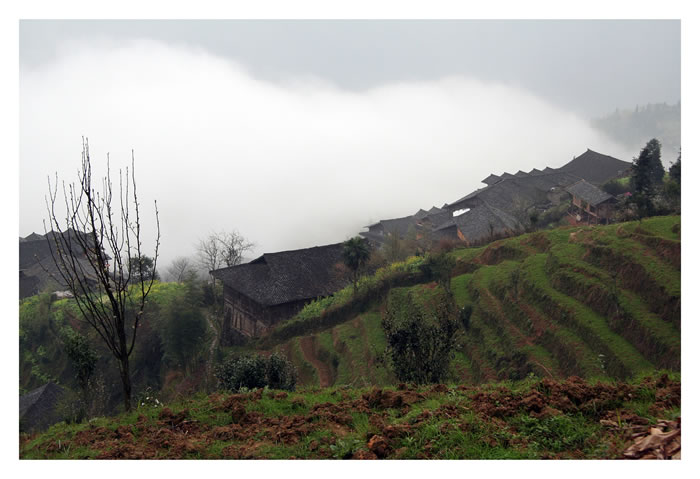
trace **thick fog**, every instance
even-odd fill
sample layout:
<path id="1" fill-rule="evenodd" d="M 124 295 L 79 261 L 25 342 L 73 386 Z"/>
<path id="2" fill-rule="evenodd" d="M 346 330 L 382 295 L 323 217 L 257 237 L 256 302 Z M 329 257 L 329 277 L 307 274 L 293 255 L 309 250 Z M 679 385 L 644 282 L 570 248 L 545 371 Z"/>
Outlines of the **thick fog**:
<path id="1" fill-rule="evenodd" d="M 603 137 L 583 119 L 517 87 L 460 76 L 390 84 L 359 91 L 344 90 L 318 77 L 299 77 L 276 83 L 254 77 L 244 66 L 200 50 L 137 39 L 120 44 L 71 45 L 50 62 L 20 69 L 20 235 L 43 231 L 48 175 L 75 181 L 80 161 L 82 136 L 88 137 L 96 175 L 103 174 L 108 151 L 113 170 L 127 166 L 134 150 L 147 253 L 153 242 L 153 199 L 158 201 L 162 234 L 160 266 L 165 267 L 174 257 L 194 254 L 196 242 L 211 232 L 235 229 L 257 245 L 254 254 L 344 241 L 378 219 L 402 216 L 453 201 L 481 186 L 480 180 L 491 174 L 560 166 L 590 148 L 629 161 L 639 152 L 626 150 Z"/>

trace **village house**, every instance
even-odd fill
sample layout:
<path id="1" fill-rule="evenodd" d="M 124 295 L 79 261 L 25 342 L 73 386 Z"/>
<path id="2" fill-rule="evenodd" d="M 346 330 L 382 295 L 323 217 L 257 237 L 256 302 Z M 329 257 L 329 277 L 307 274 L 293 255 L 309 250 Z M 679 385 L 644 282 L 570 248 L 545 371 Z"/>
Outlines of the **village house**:
<path id="1" fill-rule="evenodd" d="M 382 220 L 366 227 L 368 231 L 358 233 L 366 239 L 374 246 L 378 247 L 387 242 L 391 235 L 395 235 L 401 239 L 405 239 L 409 237 L 412 239 L 420 239 L 430 237 L 435 227 L 442 224 L 452 216 L 450 211 L 446 210 L 444 205 L 442 209 L 434 206 L 427 211 L 422 209 L 412 215 L 404 217 L 392 219 Z"/>
<path id="2" fill-rule="evenodd" d="M 437 238 L 457 239 L 468 245 L 473 245 L 485 240 L 492 239 L 502 235 L 508 235 L 525 229 L 522 224 L 512 216 L 487 204 L 483 203 L 459 215 L 452 218 L 435 228 L 434 233 Z"/>
<path id="3" fill-rule="evenodd" d="M 576 218 L 576 222 L 585 222 L 589 224 L 609 223 L 615 206 L 616 200 L 613 196 L 605 192 L 584 180 L 581 180 L 565 189 L 572 197 L 572 208 L 568 214 Z"/>
<path id="4" fill-rule="evenodd" d="M 57 256 L 54 232 L 50 232 L 45 235 L 33 233 L 24 238 L 19 237 L 19 298 L 22 299 L 43 292 L 54 292 L 68 289 L 54 261 Z M 77 254 L 76 263 L 85 273 L 88 284 L 95 284 L 95 280 L 92 274 L 92 268 L 87 257 L 82 254 Z M 70 229 L 63 233 L 66 239 L 77 234 L 74 230 Z M 79 252 L 80 248 L 76 244 L 75 252 Z M 84 236 L 84 233 L 79 233 Z"/>
<path id="5" fill-rule="evenodd" d="M 223 282 L 224 302 L 224 319 L 222 336 L 225 342 L 230 341 L 234 335 L 233 331 L 248 337 L 260 337 L 281 321 L 291 318 L 311 300 L 329 295 L 343 288 L 349 282 L 338 265 L 343 263 L 342 255 L 343 243 L 265 254 L 248 263 L 212 271 L 212 275 Z"/>

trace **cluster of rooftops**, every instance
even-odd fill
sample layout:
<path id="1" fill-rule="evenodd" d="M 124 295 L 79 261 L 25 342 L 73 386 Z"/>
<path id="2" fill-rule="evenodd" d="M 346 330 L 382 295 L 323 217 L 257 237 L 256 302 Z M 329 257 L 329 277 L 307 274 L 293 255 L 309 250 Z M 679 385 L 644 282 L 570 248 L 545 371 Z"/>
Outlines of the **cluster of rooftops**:
<path id="1" fill-rule="evenodd" d="M 430 234 L 433 239 L 450 238 L 473 244 L 491 235 L 524 229 L 522 213 L 525 208 L 547 204 L 549 194 L 553 191 L 576 193 L 585 197 L 592 205 L 611 197 L 597 187 L 608 180 L 625 175 L 632 164 L 589 150 L 560 168 L 533 169 L 528 173 L 520 171 L 514 174 L 491 175 L 481 181 L 486 185 L 453 202 L 426 210 L 422 209 L 409 216 L 378 221 L 359 234 L 375 245 L 383 244 L 393 233 L 403 237 L 409 234 Z M 335 265 L 342 262 L 342 243 L 329 245 L 274 253 L 267 253 L 246 264 L 216 270 L 211 273 L 228 287 L 266 307 L 328 295 L 344 286 L 333 270 Z"/>
<path id="2" fill-rule="evenodd" d="M 422 209 L 413 215 L 394 219 L 382 220 L 366 227 L 370 230 L 359 234 L 373 242 L 380 244 L 393 234 L 403 237 L 410 232 L 420 235 L 429 235 L 434 239 L 448 238 L 474 244 L 496 235 L 524 229 L 525 212 L 532 208 L 543 210 L 553 202 L 551 192 L 563 191 L 580 196 L 590 204 L 595 205 L 612 197 L 596 186 L 623 175 L 629 170 L 631 164 L 589 149 L 560 168 L 533 169 L 528 173 L 519 170 L 516 174 L 505 173 L 498 175 L 492 174 L 481 181 L 486 185 L 451 203 L 446 203 L 440 208 L 434 207 L 427 211 Z"/>

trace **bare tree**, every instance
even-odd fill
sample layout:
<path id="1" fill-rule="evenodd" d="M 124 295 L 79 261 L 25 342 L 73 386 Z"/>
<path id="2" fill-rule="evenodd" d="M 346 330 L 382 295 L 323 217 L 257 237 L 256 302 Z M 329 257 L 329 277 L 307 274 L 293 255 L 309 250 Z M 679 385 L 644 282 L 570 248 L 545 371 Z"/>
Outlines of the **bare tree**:
<path id="1" fill-rule="evenodd" d="M 233 231 L 219 234 L 217 238 L 220 245 L 222 263 L 229 267 L 241 264 L 245 253 L 250 251 L 255 245 L 247 240 L 236 231 Z"/>
<path id="2" fill-rule="evenodd" d="M 205 239 L 200 241 L 197 247 L 197 252 L 199 261 L 202 267 L 206 269 L 207 273 L 212 271 L 218 269 L 221 263 L 221 256 L 220 245 L 218 240 L 216 234 L 212 234 Z"/>
<path id="3" fill-rule="evenodd" d="M 217 292 L 217 282 L 211 272 L 222 267 L 231 267 L 242 263 L 244 254 L 252 249 L 254 245 L 234 230 L 230 232 L 211 233 L 206 239 L 200 240 L 197 249 L 200 264 L 209 274 L 211 290 L 211 299 L 213 306 L 212 320 L 219 332 L 220 341 L 225 341 L 225 321 L 222 310 L 223 305 Z"/>
<path id="4" fill-rule="evenodd" d="M 206 239 L 200 241 L 197 248 L 200 263 L 208 272 L 223 267 L 229 267 L 241 264 L 245 253 L 250 251 L 255 245 L 234 230 L 230 232 L 211 233 Z"/>
<path id="5" fill-rule="evenodd" d="M 154 281 L 154 275 L 147 275 L 143 268 L 145 255 L 142 250 L 141 226 L 135 176 L 133 150 L 131 170 L 119 171 L 119 186 L 118 199 L 113 199 L 113 187 L 107 155 L 107 175 L 102 180 L 102 191 L 97 191 L 93 182 L 88 142 L 84 138 L 79 184 L 62 182 L 66 214 L 64 222 L 59 221 L 57 214 L 58 176 L 53 187 L 49 178 L 49 197 L 46 202 L 52 234 L 47 233 L 51 254 L 59 275 L 72 293 L 83 319 L 88 322 L 104 342 L 117 360 L 122 384 L 125 411 L 131 410 L 131 384 L 129 357 L 133 351 L 148 296 Z M 152 267 L 154 271 L 157 263 L 160 235 L 158 211 L 156 202 L 155 213 L 157 233 Z"/>
<path id="6" fill-rule="evenodd" d="M 185 281 L 188 277 L 196 274 L 197 272 L 191 259 L 187 257 L 179 257 L 174 259 L 170 265 L 166 270 L 168 280 L 169 279 L 179 283 Z"/>

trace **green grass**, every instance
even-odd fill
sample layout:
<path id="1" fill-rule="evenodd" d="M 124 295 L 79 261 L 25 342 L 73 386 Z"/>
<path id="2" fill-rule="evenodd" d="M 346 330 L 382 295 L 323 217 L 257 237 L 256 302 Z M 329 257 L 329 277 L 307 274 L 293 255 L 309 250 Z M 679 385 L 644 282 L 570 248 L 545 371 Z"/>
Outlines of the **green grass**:
<path id="1" fill-rule="evenodd" d="M 655 368 L 632 346 L 623 338 L 611 330 L 604 319 L 583 304 L 553 288 L 546 279 L 545 267 L 546 255 L 533 255 L 525 260 L 523 270 L 525 275 L 529 276 L 536 290 L 550 301 L 558 304 L 560 309 L 566 313 L 566 318 L 551 318 L 577 332 L 588 345 L 606 356 L 609 362 L 613 357 L 619 359 L 624 369 L 620 374 L 639 371 L 650 371 Z"/>
<path id="2" fill-rule="evenodd" d="M 128 458 L 133 454 L 144 454 L 148 457 L 206 459 L 230 457 L 232 450 L 242 457 L 273 459 L 334 459 L 349 458 L 358 453 L 369 454 L 370 438 L 377 434 L 384 438 L 389 459 L 502 459 L 559 457 L 584 458 L 617 458 L 629 442 L 622 433 L 603 428 L 598 419 L 605 414 L 637 413 L 653 422 L 660 418 L 673 419 L 681 412 L 675 407 L 651 414 L 656 396 L 654 382 L 631 381 L 628 385 L 633 394 L 615 402 L 600 402 L 596 410 L 584 406 L 565 412 L 553 412 L 537 419 L 520 406 L 503 415 L 485 403 L 475 402 L 479 394 L 494 395 L 493 407 L 522 400 L 543 387 L 537 379 L 531 378 L 523 381 L 504 381 L 472 390 L 463 390 L 453 386 L 445 392 L 437 392 L 428 387 L 417 389 L 418 399 L 407 407 L 385 409 L 363 401 L 363 395 L 372 392 L 367 388 L 332 388 L 296 391 L 275 399 L 278 391 L 251 392 L 241 397 L 248 414 L 258 414 L 254 422 L 236 422 L 224 405 L 229 395 L 219 393 L 214 396 L 197 395 L 166 406 L 175 414 L 186 412 L 186 422 L 194 429 L 186 430 L 162 420 L 163 408 L 144 408 L 112 418 L 101 418 L 82 424 L 56 424 L 44 433 L 20 437 L 20 457 L 24 459 L 73 459 L 92 458 L 122 449 Z M 326 411 L 330 403 L 347 417 L 339 422 L 311 410 L 316 406 Z M 132 435 L 121 439 L 116 432 L 125 428 Z M 242 435 L 238 437 L 225 434 L 230 428 Z M 84 444 L 77 444 L 78 436 L 89 438 Z M 394 388 L 387 388 L 389 394 L 402 394 Z M 671 381 L 679 381 L 679 374 L 670 374 Z M 284 422 L 300 426 L 281 427 Z M 386 435 L 393 428 L 398 434 Z"/>
<path id="3" fill-rule="evenodd" d="M 629 232 L 634 232 L 637 228 L 641 228 L 645 233 L 671 240 L 680 240 L 680 234 L 677 232 L 672 232 L 674 227 L 681 224 L 681 220 L 680 216 L 664 216 L 660 217 L 655 217 L 644 219 L 641 223 L 637 222 L 631 222 L 624 225 L 624 229 Z"/>

